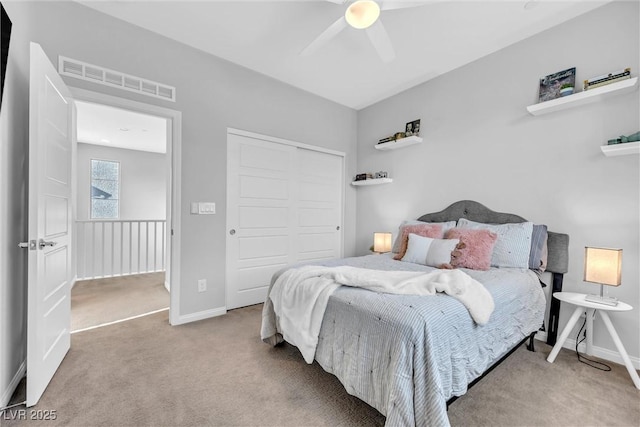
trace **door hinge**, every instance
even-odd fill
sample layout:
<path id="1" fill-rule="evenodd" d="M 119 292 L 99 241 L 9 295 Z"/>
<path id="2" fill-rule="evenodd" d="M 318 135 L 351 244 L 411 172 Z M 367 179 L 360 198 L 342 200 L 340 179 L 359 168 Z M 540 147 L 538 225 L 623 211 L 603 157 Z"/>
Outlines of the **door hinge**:
<path id="1" fill-rule="evenodd" d="M 30 250 L 36 250 L 36 240 L 31 240 L 27 242 L 20 242 L 18 245 L 19 248 L 27 248 Z"/>

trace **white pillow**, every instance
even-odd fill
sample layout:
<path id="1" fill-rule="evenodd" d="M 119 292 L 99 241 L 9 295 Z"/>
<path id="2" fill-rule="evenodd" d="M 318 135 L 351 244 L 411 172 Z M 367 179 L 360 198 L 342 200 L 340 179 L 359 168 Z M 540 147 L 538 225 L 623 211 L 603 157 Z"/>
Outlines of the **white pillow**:
<path id="1" fill-rule="evenodd" d="M 401 230 L 403 226 L 407 225 L 426 224 L 437 224 L 442 225 L 442 230 L 443 234 L 450 229 L 456 227 L 456 221 L 440 222 L 426 222 L 415 220 L 406 220 L 401 223 L 398 229 L 398 232 L 395 239 L 392 250 L 393 253 L 399 253 L 401 245 L 401 238 L 402 234 Z"/>
<path id="2" fill-rule="evenodd" d="M 401 260 L 404 262 L 408 262 L 435 267 L 450 263 L 451 259 L 451 253 L 459 242 L 459 239 L 436 239 L 425 237 L 410 233 L 409 235 L 407 251 Z"/>
<path id="3" fill-rule="evenodd" d="M 485 229 L 496 233 L 498 237 L 492 253 L 491 266 L 495 267 L 529 268 L 529 259 L 532 239 L 533 223 L 531 222 L 500 224 L 484 224 L 460 218 L 456 227 L 470 229 Z"/>

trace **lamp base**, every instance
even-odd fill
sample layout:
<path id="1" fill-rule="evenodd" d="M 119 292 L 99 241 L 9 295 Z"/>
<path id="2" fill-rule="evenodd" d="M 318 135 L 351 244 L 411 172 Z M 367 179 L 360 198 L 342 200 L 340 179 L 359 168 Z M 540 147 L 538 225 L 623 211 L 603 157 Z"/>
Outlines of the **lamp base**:
<path id="1" fill-rule="evenodd" d="M 585 296 L 585 301 L 602 304 L 610 306 L 617 306 L 618 304 L 618 299 L 613 297 L 609 297 L 596 295 L 591 295 L 591 294 Z"/>

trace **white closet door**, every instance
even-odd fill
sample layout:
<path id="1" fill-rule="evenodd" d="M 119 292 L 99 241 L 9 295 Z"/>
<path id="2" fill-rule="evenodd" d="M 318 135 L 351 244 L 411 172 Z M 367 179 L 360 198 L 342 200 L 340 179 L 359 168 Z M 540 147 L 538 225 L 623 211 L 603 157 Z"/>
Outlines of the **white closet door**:
<path id="1" fill-rule="evenodd" d="M 310 261 L 335 258 L 340 257 L 342 245 L 340 232 L 342 215 L 343 158 L 335 155 L 299 148 L 296 152 L 296 174 L 297 190 L 295 207 L 297 214 L 296 228 L 294 234 L 296 238 L 296 261 Z"/>
<path id="2" fill-rule="evenodd" d="M 342 241 L 343 157 L 273 140 L 228 133 L 227 190 L 226 281 L 227 309 L 231 309 L 265 302 L 272 275 L 281 268 L 293 263 L 341 257 L 342 253 Z"/>
<path id="3" fill-rule="evenodd" d="M 290 243 L 292 230 L 289 226 L 294 218 L 294 212 L 292 208 L 294 197 L 293 167 L 296 148 L 289 146 L 255 139 L 238 135 L 228 134 L 227 229 L 226 247 L 227 309 L 235 308 L 265 302 L 270 277 L 279 269 L 292 262 Z"/>

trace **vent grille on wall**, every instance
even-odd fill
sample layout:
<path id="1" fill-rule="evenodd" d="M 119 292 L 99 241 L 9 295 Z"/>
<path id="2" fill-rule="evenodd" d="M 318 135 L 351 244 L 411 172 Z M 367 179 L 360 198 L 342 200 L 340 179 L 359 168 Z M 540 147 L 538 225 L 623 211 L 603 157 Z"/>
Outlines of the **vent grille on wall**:
<path id="1" fill-rule="evenodd" d="M 175 88 L 149 80 L 108 69 L 61 56 L 59 56 L 59 74 L 88 81 L 101 84 L 112 87 L 116 87 L 141 94 L 175 102 Z"/>

